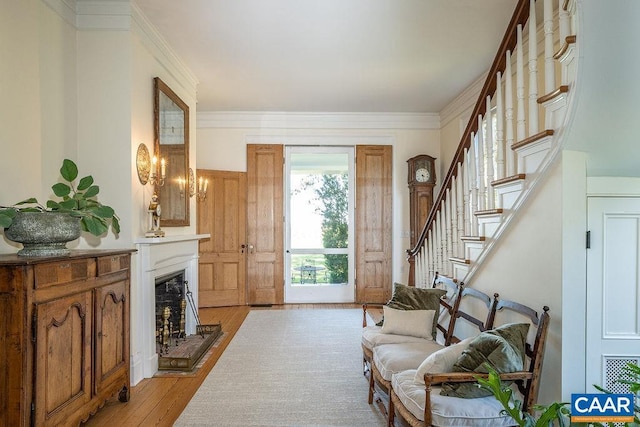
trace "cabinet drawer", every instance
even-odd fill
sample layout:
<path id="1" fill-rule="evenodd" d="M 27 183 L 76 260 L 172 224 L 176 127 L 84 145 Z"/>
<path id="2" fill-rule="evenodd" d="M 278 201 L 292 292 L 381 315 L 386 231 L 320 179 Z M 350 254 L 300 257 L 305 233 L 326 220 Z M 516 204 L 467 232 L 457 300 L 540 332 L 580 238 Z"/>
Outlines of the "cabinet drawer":
<path id="1" fill-rule="evenodd" d="M 129 254 L 121 254 L 119 255 L 115 255 L 103 257 L 98 257 L 98 276 L 102 276 L 107 274 L 114 273 L 119 271 L 128 270 L 130 265 L 130 258 Z"/>
<path id="2" fill-rule="evenodd" d="M 72 282 L 78 280 L 85 280 L 95 275 L 95 263 L 93 259 L 89 258 L 83 259 L 71 259 L 68 261 L 39 264 L 35 266 L 35 288 L 40 288 Z"/>

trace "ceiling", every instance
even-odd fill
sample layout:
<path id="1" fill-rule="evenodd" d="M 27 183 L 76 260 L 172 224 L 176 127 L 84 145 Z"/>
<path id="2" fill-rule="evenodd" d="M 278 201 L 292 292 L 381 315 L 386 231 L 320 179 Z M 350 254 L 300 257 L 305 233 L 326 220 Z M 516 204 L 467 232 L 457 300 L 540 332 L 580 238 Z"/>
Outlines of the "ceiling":
<path id="1" fill-rule="evenodd" d="M 438 113 L 468 86 L 488 70 L 518 0 L 179 0 L 134 0 L 140 9 L 197 77 L 198 111 L 361 112 Z"/>

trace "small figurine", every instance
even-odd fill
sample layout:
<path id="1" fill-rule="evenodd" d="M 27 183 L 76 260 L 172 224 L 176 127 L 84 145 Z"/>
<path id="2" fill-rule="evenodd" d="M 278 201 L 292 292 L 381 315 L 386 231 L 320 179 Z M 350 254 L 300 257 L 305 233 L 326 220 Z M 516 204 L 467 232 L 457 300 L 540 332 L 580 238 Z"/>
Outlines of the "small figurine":
<path id="1" fill-rule="evenodd" d="M 166 234 L 160 228 L 161 207 L 158 196 L 155 192 L 151 199 L 148 209 L 148 231 L 145 233 L 146 237 L 162 237 Z"/>

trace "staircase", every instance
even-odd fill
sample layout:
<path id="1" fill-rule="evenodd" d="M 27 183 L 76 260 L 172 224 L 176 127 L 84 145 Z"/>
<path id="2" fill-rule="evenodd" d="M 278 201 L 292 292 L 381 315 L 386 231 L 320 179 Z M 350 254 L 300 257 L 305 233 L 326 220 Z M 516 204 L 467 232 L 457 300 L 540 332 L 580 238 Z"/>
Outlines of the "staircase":
<path id="1" fill-rule="evenodd" d="M 573 90 L 576 80 L 577 47 L 576 0 L 519 0 L 457 150 L 429 216 L 415 247 L 407 251 L 409 266 L 409 284 L 426 288 L 436 272 L 468 283 L 485 258 L 495 249 L 502 235 L 544 176 L 546 170 L 559 152 L 572 109 Z"/>

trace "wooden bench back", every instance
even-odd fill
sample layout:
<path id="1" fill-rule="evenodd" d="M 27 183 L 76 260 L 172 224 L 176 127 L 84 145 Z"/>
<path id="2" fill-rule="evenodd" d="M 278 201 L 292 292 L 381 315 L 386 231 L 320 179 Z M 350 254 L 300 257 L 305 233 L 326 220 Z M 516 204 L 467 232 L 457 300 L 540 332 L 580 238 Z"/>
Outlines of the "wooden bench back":
<path id="1" fill-rule="evenodd" d="M 437 329 L 443 334 L 445 345 L 448 345 L 450 338 L 448 333 L 451 322 L 454 317 L 455 304 L 459 299 L 459 295 L 462 287 L 462 283 L 458 284 L 453 280 L 445 276 L 441 276 L 436 271 L 432 283 L 432 288 L 436 288 L 446 290 L 447 292 L 440 300 L 441 310 L 438 317 Z M 443 314 L 448 313 L 449 324 L 445 325 L 443 324 L 448 318 Z"/>
<path id="2" fill-rule="evenodd" d="M 443 333 L 445 340 L 444 344 L 447 345 L 461 341 L 455 334 L 455 329 L 456 323 L 459 318 L 463 318 L 478 328 L 479 333 L 492 328 L 494 322 L 498 299 L 498 294 L 494 294 L 493 299 L 483 292 L 470 288 L 466 288 L 463 282 L 457 284 L 452 280 L 446 277 L 440 275 L 436 272 L 433 282 L 433 287 L 451 290 L 455 289 L 453 300 L 447 300 L 441 299 L 440 303 L 449 312 L 449 323 L 447 327 L 438 323 L 437 327 Z M 479 300 L 487 309 L 487 316 L 483 319 L 474 316 L 462 310 L 461 307 L 462 300 L 472 298 Z"/>
<path id="3" fill-rule="evenodd" d="M 537 328 L 532 342 L 527 341 L 525 348 L 526 355 L 529 362 L 528 367 L 525 363 L 525 370 L 531 374 L 529 379 L 515 381 L 519 389 L 523 396 L 523 411 L 529 411 L 536 404 L 539 390 L 542 367 L 542 363 L 546 341 L 550 318 L 548 312 L 550 307 L 544 306 L 541 316 L 532 308 L 516 302 L 505 300 L 500 300 L 497 305 L 497 311 L 503 311 L 508 310 L 516 312 L 530 320 L 532 327 Z"/>

